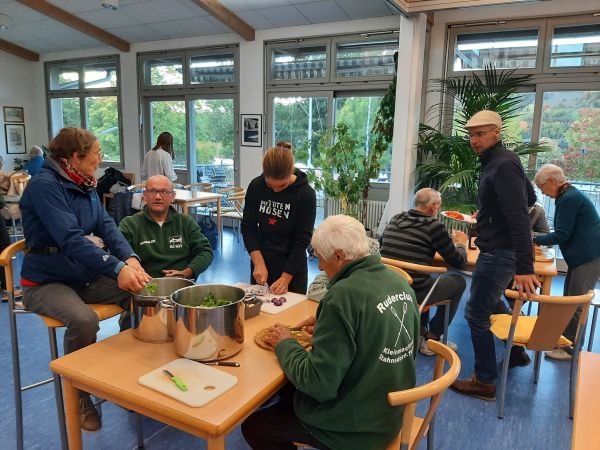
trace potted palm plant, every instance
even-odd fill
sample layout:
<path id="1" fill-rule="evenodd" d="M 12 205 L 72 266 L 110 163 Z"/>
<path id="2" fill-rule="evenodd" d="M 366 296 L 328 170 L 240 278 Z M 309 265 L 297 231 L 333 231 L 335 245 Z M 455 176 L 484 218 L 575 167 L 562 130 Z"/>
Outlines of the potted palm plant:
<path id="1" fill-rule="evenodd" d="M 516 69 L 500 71 L 491 66 L 486 66 L 483 75 L 474 74 L 467 76 L 435 80 L 433 91 L 441 93 L 454 100 L 455 112 L 452 130 L 445 132 L 426 124 L 421 123 L 419 129 L 419 140 L 417 147 L 416 189 L 431 187 L 438 190 L 443 194 L 445 207 L 468 213 L 475 211 L 480 167 L 478 158 L 470 147 L 468 137 L 464 131 L 464 125 L 473 114 L 484 109 L 493 110 L 500 114 L 505 125 L 520 115 L 524 101 L 518 96 L 518 90 L 526 85 L 531 76 L 515 74 Z M 504 139 L 504 144 L 521 156 L 547 151 L 547 147 L 535 141 L 527 142 L 517 142 Z M 441 119 L 445 110 L 442 104 L 434 105 L 434 115 Z"/>

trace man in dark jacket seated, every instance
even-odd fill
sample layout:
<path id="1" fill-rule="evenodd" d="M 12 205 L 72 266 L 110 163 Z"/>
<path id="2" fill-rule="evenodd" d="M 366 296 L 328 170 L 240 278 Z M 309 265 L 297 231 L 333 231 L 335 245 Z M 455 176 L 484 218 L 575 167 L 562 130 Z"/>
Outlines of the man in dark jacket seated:
<path id="1" fill-rule="evenodd" d="M 391 219 L 383 234 L 380 252 L 382 256 L 390 258 L 423 265 L 432 265 L 435 254 L 439 253 L 449 265 L 460 268 L 466 264 L 466 248 L 467 236 L 461 232 L 455 232 L 456 246 L 453 242 L 446 228 L 437 218 L 441 208 L 442 198 L 439 192 L 430 188 L 423 188 L 415 194 L 414 209 L 398 214 Z M 459 305 L 467 283 L 459 273 L 442 276 L 428 301 L 430 305 L 440 301 L 449 299 L 449 318 L 451 323 Z M 419 350 L 424 355 L 434 355 L 426 346 L 427 339 L 439 340 L 442 335 L 444 326 L 444 308 L 437 308 L 436 314 L 429 323 L 427 330 L 428 318 L 427 312 L 421 319 L 421 333 L 423 337 Z M 430 290 L 434 282 L 433 278 L 426 274 L 408 271 L 413 278 L 412 286 L 416 294 L 417 302 L 421 304 Z M 456 351 L 456 344 L 448 340 L 448 345 Z"/>
<path id="2" fill-rule="evenodd" d="M 415 340 L 418 335 L 419 320 L 414 293 L 404 278 L 382 265 L 379 255 L 369 255 L 367 238 L 362 224 L 348 215 L 329 216 L 316 230 L 311 242 L 319 261 L 319 268 L 325 271 L 330 280 L 329 288 L 315 315 L 298 325 L 313 333 L 311 350 L 307 351 L 293 338 L 288 327 L 277 324 L 270 328 L 265 340 L 274 347 L 279 362 L 287 378 L 295 388 L 293 395 L 286 395 L 285 388 L 278 403 L 257 411 L 244 421 L 241 430 L 252 449 L 286 450 L 296 449 L 292 442 L 300 441 L 320 449 L 363 450 L 369 448 L 385 448 L 398 432 L 402 421 L 402 408 L 392 407 L 386 401 L 388 392 L 413 388 L 415 383 Z"/>

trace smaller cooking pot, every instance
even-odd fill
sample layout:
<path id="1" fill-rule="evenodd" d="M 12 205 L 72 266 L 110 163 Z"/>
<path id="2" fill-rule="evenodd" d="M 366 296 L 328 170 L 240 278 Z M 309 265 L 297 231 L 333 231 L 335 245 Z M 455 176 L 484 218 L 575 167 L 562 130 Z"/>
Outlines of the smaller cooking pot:
<path id="1" fill-rule="evenodd" d="M 133 333 L 135 337 L 144 342 L 157 343 L 171 342 L 173 339 L 173 313 L 172 309 L 166 309 L 161 307 L 159 302 L 168 298 L 174 292 L 182 288 L 195 285 L 193 281 L 187 279 L 171 277 L 165 277 L 163 278 L 154 278 L 141 290 L 132 296 L 132 302 L 131 302 L 133 322 Z M 148 287 L 152 287 L 150 293 Z"/>

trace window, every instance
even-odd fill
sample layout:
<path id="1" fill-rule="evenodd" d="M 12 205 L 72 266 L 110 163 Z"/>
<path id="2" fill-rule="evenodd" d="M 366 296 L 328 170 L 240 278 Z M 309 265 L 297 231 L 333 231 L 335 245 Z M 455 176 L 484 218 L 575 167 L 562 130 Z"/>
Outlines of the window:
<path id="1" fill-rule="evenodd" d="M 327 75 L 327 45 L 318 43 L 313 45 L 277 47 L 272 48 L 270 57 L 271 63 L 271 80 L 302 80 L 300 79 L 313 80 L 324 79 Z"/>
<path id="2" fill-rule="evenodd" d="M 550 67 L 573 67 L 600 66 L 600 24 L 593 24 L 591 25 L 565 26 L 558 26 L 554 28 L 554 32 L 551 44 L 551 52 Z"/>
<path id="3" fill-rule="evenodd" d="M 453 70 L 457 72 L 475 70 L 483 70 L 486 64 L 490 64 L 499 69 L 522 68 L 536 68 L 539 32 L 536 28 L 526 30 L 513 30 L 486 32 L 462 33 L 457 35 L 454 49 Z"/>
<path id="4" fill-rule="evenodd" d="M 233 186 L 237 181 L 236 176 L 239 157 L 238 134 L 236 124 L 238 113 L 238 45 L 226 45 L 217 47 L 174 50 L 167 52 L 142 54 L 138 56 L 140 95 L 142 102 L 143 122 L 150 125 L 143 128 L 144 153 L 154 146 L 158 135 L 164 131 L 169 131 L 174 137 L 174 167 L 178 176 L 177 183 L 211 182 L 217 187 Z"/>
<path id="5" fill-rule="evenodd" d="M 398 39 L 385 39 L 387 40 L 364 41 L 340 43 L 337 44 L 336 53 L 336 77 L 354 77 L 394 76 L 394 54 L 398 49 Z"/>
<path id="6" fill-rule="evenodd" d="M 71 126 L 84 128 L 94 133 L 99 140 L 102 150 L 106 154 L 103 163 L 122 163 L 121 129 L 118 66 L 120 61 L 118 56 L 103 57 L 66 61 L 47 62 L 45 67 L 48 91 L 47 92 L 50 128 L 53 136 L 57 134 L 61 128 Z"/>

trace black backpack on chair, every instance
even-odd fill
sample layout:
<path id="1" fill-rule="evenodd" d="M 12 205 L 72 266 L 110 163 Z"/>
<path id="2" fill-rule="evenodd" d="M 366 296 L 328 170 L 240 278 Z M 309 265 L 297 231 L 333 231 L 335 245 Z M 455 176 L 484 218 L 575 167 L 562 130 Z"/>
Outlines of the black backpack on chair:
<path id="1" fill-rule="evenodd" d="M 96 190 L 100 199 L 102 199 L 105 193 L 109 193 L 112 186 L 118 183 L 125 186 L 131 186 L 131 181 L 122 174 L 122 172 L 117 169 L 111 167 L 105 168 L 105 174 L 98 179 L 97 183 Z"/>

